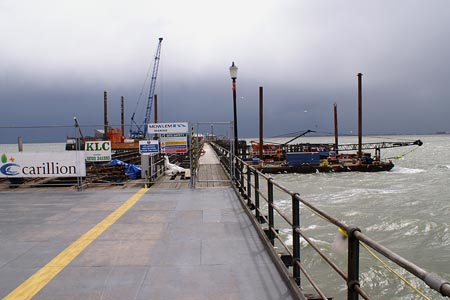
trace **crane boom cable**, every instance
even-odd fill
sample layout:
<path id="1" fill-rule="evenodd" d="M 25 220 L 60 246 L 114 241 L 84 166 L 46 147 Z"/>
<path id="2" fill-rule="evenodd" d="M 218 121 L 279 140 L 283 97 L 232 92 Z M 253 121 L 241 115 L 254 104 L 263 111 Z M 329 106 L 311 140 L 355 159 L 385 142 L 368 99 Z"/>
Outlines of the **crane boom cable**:
<path id="1" fill-rule="evenodd" d="M 149 123 L 152 110 L 154 96 L 156 84 L 157 75 L 159 67 L 160 56 L 161 50 L 161 45 L 163 38 L 159 38 L 159 42 L 157 48 L 154 58 L 153 69 L 150 83 L 149 92 L 147 100 L 147 103 L 145 111 L 145 117 L 143 123 L 140 124 L 136 123 L 134 119 L 135 113 L 133 113 L 131 120 L 134 125 L 136 126 L 137 130 L 130 129 L 130 137 L 135 138 L 145 138 L 147 134 L 148 127 L 148 123 Z M 142 125 L 145 128 L 141 129 Z M 140 101 L 141 96 L 140 94 L 139 101 Z M 148 73 L 147 76 L 148 78 Z M 142 95 L 142 90 L 141 93 Z"/>
<path id="2" fill-rule="evenodd" d="M 399 159 L 404 157 L 405 156 L 418 149 L 419 146 L 417 146 L 417 147 L 410 150 L 402 154 L 397 155 L 393 157 L 384 158 L 387 159 Z"/>
<path id="3" fill-rule="evenodd" d="M 150 73 L 150 69 L 151 71 L 150 65 L 149 67 L 146 74 L 145 79 L 142 86 L 139 94 L 137 103 L 132 116 L 132 120 L 134 121 L 134 117 L 137 111 L 141 100 L 144 92 L 145 87 L 147 86 L 147 82 L 149 81 Z"/>
<path id="4" fill-rule="evenodd" d="M 147 105 L 146 111 L 146 115 L 144 121 L 144 137 L 146 137 L 147 133 L 147 125 L 150 119 L 152 109 L 155 90 L 156 84 L 157 75 L 159 67 L 160 56 L 161 48 L 162 38 L 159 38 L 159 41 L 155 57 L 152 76 L 150 86 Z"/>

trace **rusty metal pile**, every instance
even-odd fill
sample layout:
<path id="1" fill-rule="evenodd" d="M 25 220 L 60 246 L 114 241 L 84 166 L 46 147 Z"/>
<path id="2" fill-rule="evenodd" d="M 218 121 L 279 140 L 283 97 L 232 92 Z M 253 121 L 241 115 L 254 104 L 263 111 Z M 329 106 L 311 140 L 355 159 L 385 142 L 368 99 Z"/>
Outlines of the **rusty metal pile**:
<path id="1" fill-rule="evenodd" d="M 125 166 L 121 165 L 100 165 L 100 166 L 92 164 L 93 165 L 87 166 L 86 173 L 86 179 L 85 179 L 87 183 L 111 183 L 109 182 L 120 183 L 124 182 L 128 179 L 125 173 Z"/>

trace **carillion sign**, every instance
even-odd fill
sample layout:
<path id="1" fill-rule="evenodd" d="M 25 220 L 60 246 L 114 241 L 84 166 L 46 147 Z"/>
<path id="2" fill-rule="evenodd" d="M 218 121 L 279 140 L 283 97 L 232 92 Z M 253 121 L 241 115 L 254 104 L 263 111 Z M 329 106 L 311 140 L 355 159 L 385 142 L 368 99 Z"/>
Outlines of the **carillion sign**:
<path id="1" fill-rule="evenodd" d="M 188 131 L 188 123 L 186 122 L 177 122 L 173 123 L 156 123 L 148 124 L 148 128 L 147 133 L 150 134 L 155 134 L 176 133 L 187 133 Z"/>
<path id="2" fill-rule="evenodd" d="M 79 177 L 86 176 L 85 157 L 84 151 L 68 151 L 66 152 L 30 153 L 18 152 L 20 153 L 3 153 L 0 157 L 0 177 L 4 178 L 39 177 Z"/>

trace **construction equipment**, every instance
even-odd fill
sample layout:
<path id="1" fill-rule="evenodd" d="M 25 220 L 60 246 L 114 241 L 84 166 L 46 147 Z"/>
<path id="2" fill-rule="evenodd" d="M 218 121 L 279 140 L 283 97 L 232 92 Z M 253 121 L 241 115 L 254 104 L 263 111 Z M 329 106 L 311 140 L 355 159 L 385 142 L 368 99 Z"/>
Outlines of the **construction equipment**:
<path id="1" fill-rule="evenodd" d="M 130 138 L 137 139 L 142 139 L 147 137 L 147 132 L 153 105 L 153 101 L 155 93 L 156 82 L 159 65 L 161 48 L 161 45 L 163 38 L 159 38 L 159 41 L 154 59 L 153 70 L 149 90 L 147 103 L 145 111 L 145 117 L 143 123 L 139 124 L 134 120 L 135 115 L 138 108 L 137 106 L 136 109 L 131 118 L 131 123 L 132 121 L 130 132 Z"/>
<path id="2" fill-rule="evenodd" d="M 299 138 L 311 132 L 317 132 L 312 130 L 311 130 L 307 130 L 298 135 L 286 142 L 280 145 L 283 146 L 288 145 L 290 143 L 298 138 Z"/>
<path id="3" fill-rule="evenodd" d="M 324 152 L 333 151 L 340 153 L 346 151 L 357 151 L 359 147 L 359 144 L 341 144 L 337 146 L 337 149 L 335 144 L 323 143 L 302 143 L 298 144 L 283 144 L 283 153 L 302 152 L 319 152 L 326 151 Z M 378 157 L 379 155 L 380 149 L 393 148 L 399 147 L 414 146 L 422 146 L 423 142 L 420 140 L 416 140 L 414 141 L 384 142 L 366 143 L 362 143 L 361 147 L 363 151 L 364 150 L 375 149 Z"/>
<path id="4" fill-rule="evenodd" d="M 417 141 L 410 141 L 390 142 L 368 143 L 364 143 L 362 144 L 362 148 L 363 150 L 372 149 L 380 149 L 391 148 L 409 146 L 415 146 L 413 145 L 422 146 L 423 144 L 424 143 L 420 140 L 415 140 Z M 338 145 L 338 150 L 341 151 L 353 151 L 358 149 L 358 144 L 340 144 L 342 145 Z"/>

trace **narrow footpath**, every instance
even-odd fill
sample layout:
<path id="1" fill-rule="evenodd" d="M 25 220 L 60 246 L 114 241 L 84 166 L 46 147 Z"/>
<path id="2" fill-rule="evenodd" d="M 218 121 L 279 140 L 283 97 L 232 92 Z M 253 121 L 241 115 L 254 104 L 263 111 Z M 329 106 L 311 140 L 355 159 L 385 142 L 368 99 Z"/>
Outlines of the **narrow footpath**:
<path id="1" fill-rule="evenodd" d="M 47 188 L 0 191 L 0 299 L 16 300 L 27 299 L 47 300 L 51 299 L 84 300 L 116 299 L 157 300 L 193 299 L 197 300 L 240 299 L 292 299 L 290 292 L 277 271 L 239 201 L 232 187 L 217 187 L 213 188 L 185 189 L 154 188 L 146 189 L 131 188 L 102 190 L 88 189 L 80 192 Z M 211 150 L 207 149 L 200 164 L 207 165 L 211 158 Z"/>
<path id="2" fill-rule="evenodd" d="M 196 188 L 211 187 L 217 187 L 230 186 L 231 182 L 229 177 L 226 174 L 216 154 L 212 148 L 208 143 L 205 143 L 203 147 L 203 155 L 200 156 L 199 163 L 199 168 L 197 181 Z"/>

